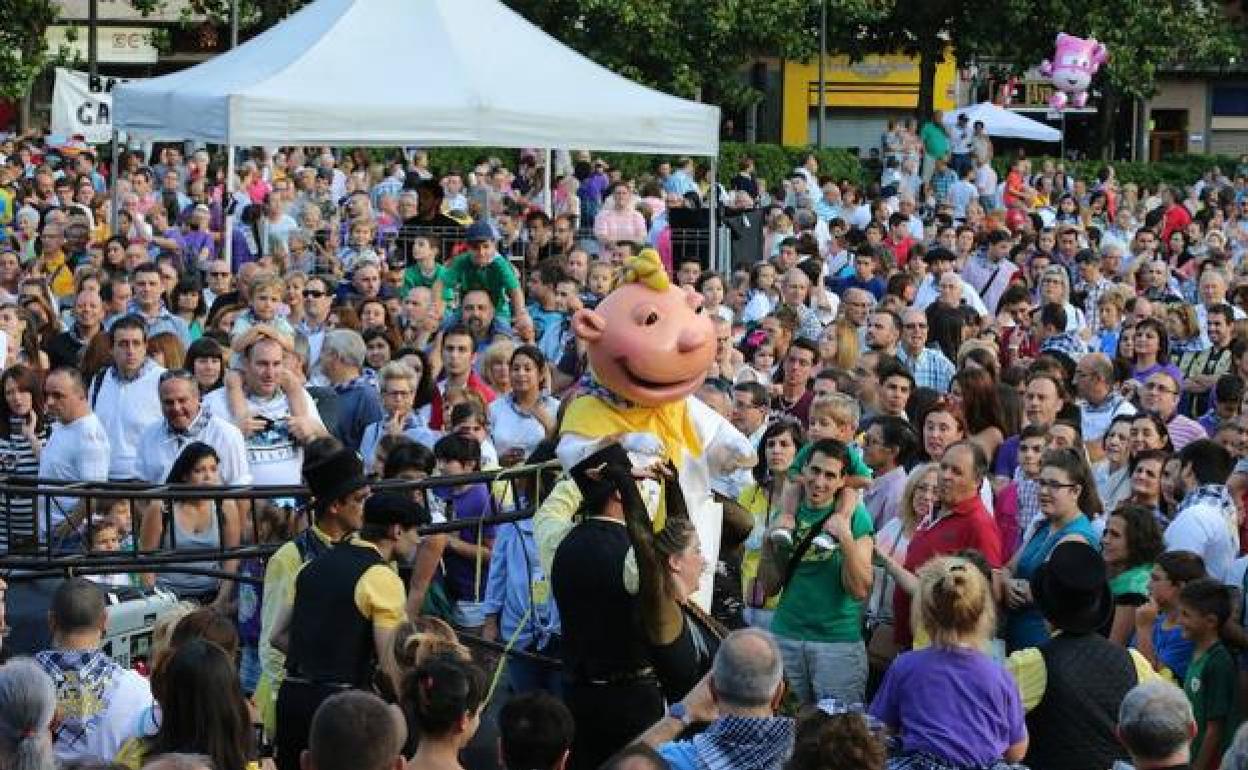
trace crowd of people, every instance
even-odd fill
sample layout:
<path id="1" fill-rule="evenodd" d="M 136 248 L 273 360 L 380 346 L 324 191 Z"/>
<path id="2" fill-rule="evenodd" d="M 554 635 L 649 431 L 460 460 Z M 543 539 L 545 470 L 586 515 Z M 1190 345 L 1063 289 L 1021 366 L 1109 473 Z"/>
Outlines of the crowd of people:
<path id="1" fill-rule="evenodd" d="M 1248 733 L 1241 735 L 1248 600 L 1243 507 L 1248 489 L 1248 175 L 1212 169 L 1186 187 L 1121 185 L 1109 165 L 1094 179 L 1073 178 L 1059 163 L 1013 156 L 999 181 L 983 126 L 893 125 L 882 141 L 883 176 L 868 183 L 823 176 L 812 153 L 783 180 L 759 179 L 750 160 L 719 182 L 682 157 L 633 177 L 586 153 L 573 154 L 547 191 L 536 158 L 481 158 L 471 169 L 432 168 L 425 152 L 248 151 L 229 180 L 224 156 L 173 146 L 128 151 L 109 169 L 88 148 L 26 139 L 0 141 L 0 455 L 8 478 L 207 487 L 166 501 L 92 498 L 90 486 L 0 499 L 0 552 L 59 556 L 218 550 L 270 544 L 271 558 L 187 558 L 186 568 L 67 579 L 52 601 L 49 648 L 0 666 L 0 768 L 43 770 L 77 763 L 238 770 L 271 758 L 281 770 L 504 768 L 983 768 L 1022 764 L 1037 770 L 1248 766 Z M 552 460 L 568 403 L 596 388 L 577 323 L 649 249 L 673 282 L 692 291 L 716 333 L 716 355 L 695 395 L 755 451 L 757 463 L 708 480 L 724 515 L 718 558 L 706 559 L 670 472 L 636 469 L 618 443 L 550 479 L 497 482 L 487 472 Z M 112 591 L 168 591 L 184 603 L 156 631 L 148 677 L 117 665 L 101 647 Z M 679 209 L 762 210 L 761 259 L 718 274 L 678 235 Z M 219 485 L 304 486 L 308 496 L 232 499 Z M 639 472 L 662 488 L 667 521 L 650 522 Z M 421 536 L 422 526 L 463 519 L 464 529 Z M 427 481 L 411 493 L 375 483 Z M 536 511 L 531 519 L 491 521 L 508 511 Z"/>

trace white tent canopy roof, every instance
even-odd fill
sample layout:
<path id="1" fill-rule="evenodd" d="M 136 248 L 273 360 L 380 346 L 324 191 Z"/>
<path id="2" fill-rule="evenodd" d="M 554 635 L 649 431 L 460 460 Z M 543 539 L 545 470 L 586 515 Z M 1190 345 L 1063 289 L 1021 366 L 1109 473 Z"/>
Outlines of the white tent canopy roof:
<path id="1" fill-rule="evenodd" d="M 718 152 L 719 108 L 674 97 L 634 83 L 574 52 L 496 0 L 316 0 L 280 24 L 233 50 L 187 70 L 118 87 L 113 97 L 116 128 L 146 139 L 188 139 L 231 145 L 285 144 L 550 147 L 713 156 Z"/>
<path id="2" fill-rule="evenodd" d="M 959 115 L 966 114 L 971 125 L 978 121 L 982 121 L 988 134 L 993 137 L 1012 138 L 1050 142 L 1060 142 L 1062 135 L 1059 130 L 1015 112 L 988 102 L 978 104 L 947 113 L 944 117 L 945 126 L 955 126 Z"/>

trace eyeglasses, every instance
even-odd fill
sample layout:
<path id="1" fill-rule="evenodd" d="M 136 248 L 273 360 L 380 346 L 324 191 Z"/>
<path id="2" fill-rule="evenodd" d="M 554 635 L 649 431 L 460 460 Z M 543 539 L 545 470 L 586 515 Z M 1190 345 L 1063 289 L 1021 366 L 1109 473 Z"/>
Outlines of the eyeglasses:
<path id="1" fill-rule="evenodd" d="M 1052 490 L 1055 489 L 1067 489 L 1080 486 L 1079 484 L 1073 483 L 1066 483 L 1051 479 L 1040 478 L 1036 480 L 1036 484 L 1039 488 Z"/>
<path id="2" fill-rule="evenodd" d="M 188 369 L 174 369 L 163 372 L 158 379 L 158 384 L 162 384 L 171 380 L 179 380 L 194 381 L 194 376 Z"/>
<path id="3" fill-rule="evenodd" d="M 1164 384 L 1157 382 L 1148 382 L 1143 386 L 1146 391 L 1167 393 L 1173 395 L 1177 394 L 1179 390 L 1166 387 Z"/>
<path id="4" fill-rule="evenodd" d="M 905 323 L 902 325 L 902 329 L 913 330 L 927 329 L 928 325 L 925 323 Z"/>
<path id="5" fill-rule="evenodd" d="M 311 289 L 304 289 L 301 295 L 305 298 L 312 299 L 318 299 L 327 296 L 327 292 Z"/>

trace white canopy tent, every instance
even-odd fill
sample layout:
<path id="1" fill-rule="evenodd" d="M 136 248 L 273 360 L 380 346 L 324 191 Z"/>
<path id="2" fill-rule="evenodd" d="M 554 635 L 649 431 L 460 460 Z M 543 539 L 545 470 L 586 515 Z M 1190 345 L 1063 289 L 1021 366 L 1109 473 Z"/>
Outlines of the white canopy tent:
<path id="1" fill-rule="evenodd" d="M 959 116 L 966 114 L 971 125 L 978 121 L 983 122 L 988 134 L 995 137 L 1010 138 L 1048 142 L 1059 142 L 1062 138 L 1062 132 L 1045 124 L 989 102 L 984 102 L 973 106 L 962 108 L 945 114 L 943 122 L 949 127 L 955 126 Z"/>
<path id="2" fill-rule="evenodd" d="M 114 128 L 142 139 L 189 139 L 229 146 L 237 146 L 308 145 L 569 147 L 626 152 L 709 156 L 713 165 L 718 153 L 719 108 L 674 97 L 631 82 L 568 48 L 496 0 L 317 0 L 279 24 L 237 48 L 194 67 L 154 79 L 119 86 L 114 93 Z M 714 210 L 712 206 L 712 258 L 714 262 Z"/>

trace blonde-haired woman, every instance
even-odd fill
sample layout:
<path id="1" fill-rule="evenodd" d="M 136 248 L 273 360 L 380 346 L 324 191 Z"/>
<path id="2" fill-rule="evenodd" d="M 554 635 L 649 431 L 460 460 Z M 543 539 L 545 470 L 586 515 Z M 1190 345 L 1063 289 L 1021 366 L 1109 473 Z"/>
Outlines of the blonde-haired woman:
<path id="1" fill-rule="evenodd" d="M 513 341 L 505 339 L 493 341 L 482 353 L 480 370 L 482 378 L 497 394 L 502 395 L 511 392 L 510 379 L 510 359 L 515 350 L 516 345 Z"/>
<path id="2" fill-rule="evenodd" d="M 940 557 L 929 562 L 918 572 L 918 600 L 913 606 L 913 624 L 929 630 L 932 646 L 901 655 L 889 669 L 869 711 L 901 740 L 901 752 L 889 760 L 889 768 L 926 767 L 963 768 L 992 766 L 1000 761 L 1020 762 L 1029 746 L 1024 712 L 1017 685 L 1006 669 L 982 650 L 996 622 L 989 582 L 975 564 L 961 557 Z"/>
<path id="3" fill-rule="evenodd" d="M 834 329 L 837 341 L 835 358 L 833 360 L 835 367 L 848 371 L 852 371 L 861 353 L 861 344 L 857 328 L 844 317 L 831 324 Z"/>
<path id="4" fill-rule="evenodd" d="M 1051 265 L 1043 271 L 1039 279 L 1039 294 L 1041 304 L 1057 303 L 1063 306 L 1066 312 L 1067 324 L 1065 332 L 1077 332 L 1088 329 L 1084 311 L 1076 306 L 1071 302 L 1071 287 L 1069 274 L 1065 268 L 1060 265 Z"/>
<path id="5" fill-rule="evenodd" d="M 899 575 L 904 586 L 912 580 L 903 567 L 909 543 L 919 523 L 933 511 L 939 501 L 938 463 L 924 463 L 914 467 L 908 475 L 900 502 L 898 515 L 884 524 L 877 535 L 875 543 L 876 565 L 871 596 L 867 606 L 867 623 L 871 631 L 868 641 L 868 653 L 871 666 L 882 671 L 896 655 L 897 648 L 893 633 L 893 598 Z"/>

